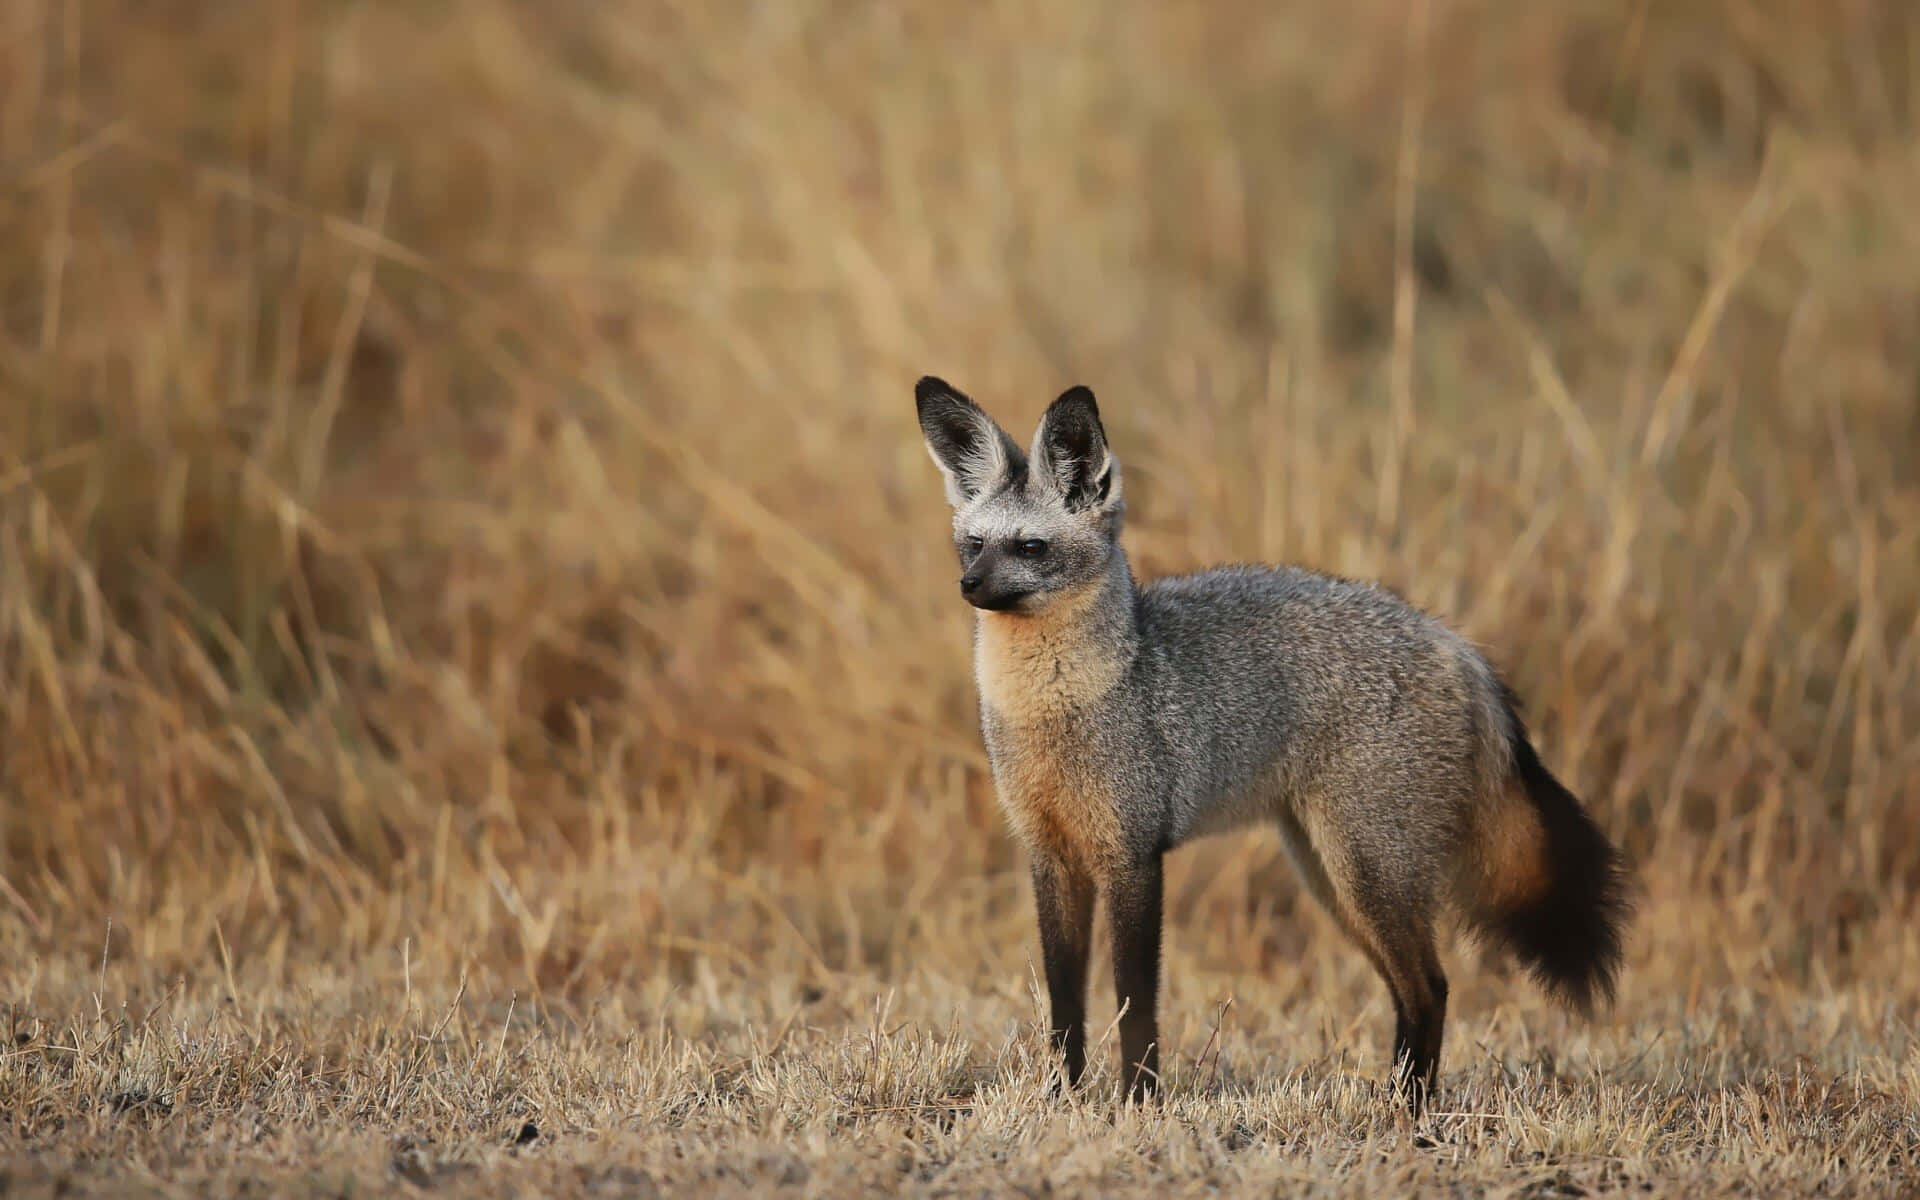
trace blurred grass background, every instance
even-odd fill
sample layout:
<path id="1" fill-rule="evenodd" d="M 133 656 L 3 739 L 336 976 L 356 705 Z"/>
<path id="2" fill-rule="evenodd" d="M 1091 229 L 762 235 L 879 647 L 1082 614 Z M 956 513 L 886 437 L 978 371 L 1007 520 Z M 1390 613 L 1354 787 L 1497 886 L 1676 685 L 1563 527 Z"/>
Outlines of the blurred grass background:
<path id="1" fill-rule="evenodd" d="M 1094 386 L 1128 473 L 1131 551 L 1145 575 L 1236 559 L 1283 559 L 1387 581 L 1481 640 L 1527 701 L 1547 756 L 1637 857 L 1648 893 L 1627 987 L 1696 989 L 1763 976 L 1793 987 L 1920 966 L 1920 221 L 1920 9 L 1892 0 L 1810 5 L 1762 0 L 934 6 L 807 4 L 18 0 L 0 18 L 0 937 L 8 956 L 97 959 L 101 948 L 161 974 L 214 960 L 352 962 L 378 948 L 486 963 L 555 997 L 725 959 L 881 975 L 1028 951 L 1024 874 L 991 801 L 939 486 L 911 420 L 911 380 L 937 371 L 976 395 L 1020 436 L 1063 386 Z M 1256 837 L 1190 851 L 1172 889 L 1171 937 L 1225 970 L 1259 968 L 1319 937 L 1273 844 Z"/>

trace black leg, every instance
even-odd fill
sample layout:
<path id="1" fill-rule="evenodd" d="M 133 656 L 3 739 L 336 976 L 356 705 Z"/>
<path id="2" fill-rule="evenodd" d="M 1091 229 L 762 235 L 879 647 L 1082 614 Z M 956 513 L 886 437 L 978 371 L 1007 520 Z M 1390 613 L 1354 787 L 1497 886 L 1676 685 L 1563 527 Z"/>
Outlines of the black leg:
<path id="1" fill-rule="evenodd" d="M 1058 862 L 1037 857 L 1033 864 L 1033 879 L 1040 930 L 1044 968 L 1049 994 L 1053 1043 L 1063 1057 L 1067 1083 L 1075 1086 L 1083 1073 L 1085 1058 L 1085 992 L 1095 894 L 1091 878 Z"/>
<path id="2" fill-rule="evenodd" d="M 1415 1069 L 1414 1063 L 1420 1038 L 1416 1021 L 1403 1002 L 1396 996 L 1394 1000 L 1395 1018 L 1395 1029 L 1393 1046 L 1392 1075 L 1395 1086 L 1411 1090 Z"/>
<path id="3" fill-rule="evenodd" d="M 1158 853 L 1128 863 L 1112 875 L 1110 901 L 1116 998 L 1123 1011 L 1120 1020 L 1123 1078 L 1129 1099 L 1143 1099 L 1155 1091 L 1158 1081 L 1159 1051 L 1156 1014 L 1161 945 L 1162 899 L 1162 863 Z"/>
<path id="4" fill-rule="evenodd" d="M 1437 1089 L 1438 1076 L 1447 1005 L 1448 987 L 1445 976 L 1436 968 L 1429 973 L 1430 1000 L 1421 1033 L 1421 1051 L 1417 1064 L 1425 1095 L 1430 1097 Z"/>
<path id="5" fill-rule="evenodd" d="M 1417 1118 L 1436 1089 L 1445 1018 L 1448 989 L 1445 977 L 1436 967 L 1426 973 L 1424 993 L 1411 1003 L 1395 998 L 1396 1020 L 1393 1072 L 1396 1085 L 1403 1088 L 1411 1111 Z"/>

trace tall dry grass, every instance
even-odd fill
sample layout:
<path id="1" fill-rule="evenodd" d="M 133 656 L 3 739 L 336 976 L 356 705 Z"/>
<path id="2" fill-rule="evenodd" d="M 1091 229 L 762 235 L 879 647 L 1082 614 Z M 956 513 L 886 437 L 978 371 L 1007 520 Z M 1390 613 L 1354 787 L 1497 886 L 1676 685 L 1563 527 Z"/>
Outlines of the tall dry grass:
<path id="1" fill-rule="evenodd" d="M 917 1016 L 1025 1013 L 1030 910 L 985 774 L 938 487 L 909 415 L 912 378 L 941 372 L 1022 428 L 1068 382 L 1093 385 L 1128 471 L 1131 552 L 1145 575 L 1236 559 L 1283 559 L 1387 581 L 1480 639 L 1525 698 L 1549 759 L 1634 854 L 1648 895 L 1631 949 L 1622 1039 L 1715 1013 L 1741 1063 L 1812 1053 L 1832 1078 L 1904 1079 L 1920 959 L 1920 223 L 1920 16 L 1902 3 L 1411 3 L 906 7 L 867 5 L 173 3 L 21 0 L 0 21 L 0 972 L 18 1012 L 105 1014 L 87 995 L 274 994 L 316 971 L 397 987 L 470 985 L 550 1013 L 699 988 L 713 1036 L 787 1013 L 767 987 L 845 998 L 851 1029 L 889 986 L 918 992 Z M 1311 1034 L 1372 986 L 1303 905 L 1272 841 L 1252 837 L 1183 853 L 1170 894 L 1174 1030 L 1203 1028 L 1222 988 L 1255 995 Z M 1879 1014 L 1868 1051 L 1808 1050 L 1763 1020 L 1737 1033 L 1754 1008 Z M 1457 1006 L 1455 1048 L 1508 992 L 1485 972 Z"/>

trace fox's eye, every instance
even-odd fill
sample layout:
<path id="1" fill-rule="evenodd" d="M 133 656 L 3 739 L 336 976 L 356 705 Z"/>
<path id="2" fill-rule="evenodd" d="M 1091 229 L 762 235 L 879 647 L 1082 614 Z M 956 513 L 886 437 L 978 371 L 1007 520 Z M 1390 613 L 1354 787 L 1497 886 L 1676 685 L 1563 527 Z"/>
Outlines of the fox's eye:
<path id="1" fill-rule="evenodd" d="M 1046 554 L 1049 544 L 1044 540 L 1036 538 L 1030 538 L 1017 543 L 1017 551 L 1020 556 L 1028 558 L 1039 558 Z"/>
<path id="2" fill-rule="evenodd" d="M 969 554 L 976 554 L 984 547 L 984 542 L 982 538 L 978 536 L 968 536 L 964 541 L 966 549 Z"/>

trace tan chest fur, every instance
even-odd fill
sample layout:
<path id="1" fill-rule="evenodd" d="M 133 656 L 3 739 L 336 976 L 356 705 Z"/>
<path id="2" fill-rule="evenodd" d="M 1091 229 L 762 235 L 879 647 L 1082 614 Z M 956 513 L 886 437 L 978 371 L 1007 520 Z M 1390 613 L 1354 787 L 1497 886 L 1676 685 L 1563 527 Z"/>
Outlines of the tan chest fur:
<path id="1" fill-rule="evenodd" d="M 997 754 L 995 773 L 998 796 L 1013 833 L 1029 851 L 1060 861 L 1100 879 L 1120 854 L 1119 824 L 1113 796 L 1088 773 L 1056 760 L 1044 747 L 1023 747 Z"/>
<path id="2" fill-rule="evenodd" d="M 1072 609 L 1036 617 L 983 614 L 976 646 L 976 672 L 988 719 L 998 797 L 1016 836 L 1034 853 L 1045 854 L 1099 876 L 1119 854 L 1120 840 L 1115 800 L 1094 757 L 1088 708 L 1114 687 L 1122 672 L 1113 655 L 1100 653 L 1075 634 Z"/>
<path id="3" fill-rule="evenodd" d="M 1106 694 L 1118 681 L 1124 669 L 1116 653 L 1100 648 L 1088 635 L 1082 618 L 1096 597 L 1090 591 L 1061 600 L 1041 615 L 980 613 L 975 660 L 976 675 L 983 699 L 1004 720 L 1018 725 L 1070 719 Z"/>

